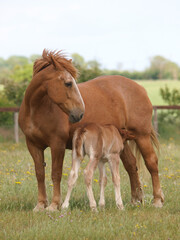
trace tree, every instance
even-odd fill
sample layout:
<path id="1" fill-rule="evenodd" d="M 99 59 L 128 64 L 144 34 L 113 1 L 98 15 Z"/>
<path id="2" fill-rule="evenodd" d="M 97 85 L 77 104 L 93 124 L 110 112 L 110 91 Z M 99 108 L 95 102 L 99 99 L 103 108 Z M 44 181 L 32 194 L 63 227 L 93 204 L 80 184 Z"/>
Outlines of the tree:
<path id="1" fill-rule="evenodd" d="M 147 70 L 146 68 L 145 74 L 147 79 L 151 78 L 154 79 L 178 79 L 179 72 L 179 68 L 177 64 L 161 56 L 154 56 L 151 60 L 150 66 Z"/>
<path id="2" fill-rule="evenodd" d="M 87 65 L 83 57 L 77 53 L 75 53 L 70 56 L 72 56 L 73 64 L 74 64 L 76 68 L 81 69 L 88 67 L 87 66 Z"/>
<path id="3" fill-rule="evenodd" d="M 16 106 L 20 106 L 23 99 L 24 94 L 27 87 L 28 83 L 27 81 L 21 82 L 20 83 L 12 81 L 9 81 L 5 86 L 4 93 L 7 98 L 12 104 Z"/>
<path id="4" fill-rule="evenodd" d="M 35 60 L 36 60 L 42 57 L 40 56 L 42 55 L 36 54 L 34 54 L 30 56 L 29 59 L 32 64 Z"/>
<path id="5" fill-rule="evenodd" d="M 164 101 L 170 105 L 180 105 L 180 89 L 175 89 L 175 88 L 171 90 L 166 85 L 165 87 L 160 89 L 160 94 Z M 166 112 L 162 112 L 159 117 L 159 121 L 161 122 L 165 122 L 173 124 L 177 124 L 180 128 L 180 111 L 178 110 L 170 110 Z"/>
<path id="6" fill-rule="evenodd" d="M 13 56 L 9 57 L 6 61 L 6 63 L 11 69 L 18 65 L 22 66 L 28 64 L 29 62 L 28 58 L 23 56 Z"/>
<path id="7" fill-rule="evenodd" d="M 77 69 L 78 69 L 79 73 L 78 81 L 80 82 L 84 82 L 94 78 L 98 76 L 102 75 L 103 71 L 100 68 L 100 63 L 99 63 L 95 60 L 90 61 L 86 62 L 85 61 L 83 57 L 76 53 L 75 52 L 72 56 L 73 63 Z"/>
<path id="8" fill-rule="evenodd" d="M 160 89 L 160 94 L 163 99 L 167 104 L 168 102 L 168 105 L 180 105 L 180 89 L 175 89 L 175 88 L 170 91 L 170 90 L 167 85 L 165 87 Z"/>
<path id="9" fill-rule="evenodd" d="M 33 66 L 32 62 L 31 64 L 27 64 L 23 66 L 18 65 L 15 67 L 14 68 L 13 74 L 11 75 L 11 79 L 13 79 L 13 81 L 18 82 L 26 82 L 24 81 L 30 82 L 32 78 Z"/>

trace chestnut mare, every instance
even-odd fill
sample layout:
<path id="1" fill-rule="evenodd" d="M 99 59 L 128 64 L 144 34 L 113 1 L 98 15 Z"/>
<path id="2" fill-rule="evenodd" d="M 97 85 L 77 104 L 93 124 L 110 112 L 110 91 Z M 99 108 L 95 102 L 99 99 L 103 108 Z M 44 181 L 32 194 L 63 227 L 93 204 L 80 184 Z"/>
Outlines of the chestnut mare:
<path id="1" fill-rule="evenodd" d="M 59 206 L 61 198 L 60 193 L 60 186 L 65 148 L 72 149 L 72 137 L 75 129 L 85 123 L 93 122 L 104 125 L 111 124 L 115 126 L 120 132 L 122 130 L 133 133 L 134 140 L 144 159 L 152 178 L 154 201 L 154 206 L 161 208 L 164 198 L 160 185 L 158 170 L 158 159 L 154 150 L 152 143 L 159 145 L 152 127 L 152 106 L 145 89 L 133 81 L 121 76 L 103 76 L 87 82 L 76 85 L 75 81 L 76 75 L 76 70 L 73 66 L 70 60 L 68 60 L 59 52 L 49 52 L 44 50 L 42 58 L 35 62 L 33 72 L 33 78 L 26 91 L 19 113 L 19 124 L 26 137 L 27 146 L 35 164 L 35 168 L 38 185 L 38 202 L 35 211 L 42 210 L 47 206 L 47 199 L 45 187 L 44 151 L 47 147 L 51 147 L 52 161 L 52 169 L 53 195 L 52 202 L 47 209 L 52 211 L 56 210 Z M 132 202 L 142 201 L 142 191 L 136 165 L 136 159 L 132 153 L 128 143 L 125 143 L 121 158 L 130 178 Z"/>
<path id="2" fill-rule="evenodd" d="M 70 195 L 78 177 L 78 172 L 82 161 L 87 154 L 89 158 L 89 161 L 84 171 L 84 177 L 87 189 L 87 195 L 89 199 L 90 207 L 92 211 L 97 211 L 96 203 L 93 192 L 92 187 L 92 180 L 94 172 L 98 164 L 100 176 L 100 181 L 99 179 L 100 187 L 100 194 L 99 207 L 105 207 L 104 189 L 107 183 L 105 164 L 108 160 L 112 175 L 112 180 L 114 184 L 115 195 L 116 205 L 120 210 L 124 210 L 120 189 L 120 176 L 119 172 L 120 154 L 124 148 L 123 143 L 123 139 L 120 134 L 118 130 L 112 125 L 101 125 L 93 123 L 89 123 L 81 128 L 77 128 L 74 134 L 72 142 L 73 143 L 72 152 L 72 168 L 69 176 L 68 183 L 68 191 L 64 202 L 62 205 L 62 209 L 68 208 L 69 204 Z"/>

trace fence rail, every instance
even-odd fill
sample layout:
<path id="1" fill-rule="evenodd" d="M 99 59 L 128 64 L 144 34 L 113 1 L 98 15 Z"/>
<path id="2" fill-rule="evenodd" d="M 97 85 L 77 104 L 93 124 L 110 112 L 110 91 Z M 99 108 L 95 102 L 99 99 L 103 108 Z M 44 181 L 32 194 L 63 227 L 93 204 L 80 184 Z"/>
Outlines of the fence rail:
<path id="1" fill-rule="evenodd" d="M 18 113 L 20 108 L 18 107 L 1 107 L 0 110 L 0 112 L 14 112 L 14 134 L 15 142 L 18 143 L 19 141 L 19 136 L 18 119 Z M 157 110 L 180 110 L 180 106 L 175 105 L 171 106 L 160 105 L 156 105 L 154 106 L 153 107 L 154 113 L 154 117 L 153 124 L 156 131 L 157 133 L 158 131 L 158 114 Z"/>
<path id="2" fill-rule="evenodd" d="M 155 131 L 158 132 L 158 114 L 157 110 L 180 110 L 180 106 L 174 105 L 169 106 L 161 105 L 155 105 L 154 107 L 153 105 L 154 114 L 154 118 L 153 123 Z"/>

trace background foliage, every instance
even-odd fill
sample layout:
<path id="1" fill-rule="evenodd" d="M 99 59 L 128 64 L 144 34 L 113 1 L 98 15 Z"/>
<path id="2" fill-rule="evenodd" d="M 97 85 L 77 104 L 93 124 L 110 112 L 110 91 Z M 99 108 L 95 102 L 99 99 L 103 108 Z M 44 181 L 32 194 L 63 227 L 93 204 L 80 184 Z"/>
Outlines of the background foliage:
<path id="1" fill-rule="evenodd" d="M 175 63 L 161 56 L 155 56 L 150 59 L 149 67 L 143 71 L 113 70 L 103 69 L 100 63 L 96 60 L 86 61 L 82 56 L 77 53 L 71 55 L 74 64 L 79 72 L 78 82 L 84 82 L 99 76 L 102 75 L 121 75 L 135 80 L 139 80 L 138 83 L 144 85 L 153 104 L 180 105 L 180 88 L 176 84 L 177 80 L 180 80 L 180 67 Z M 24 95 L 25 90 L 32 78 L 33 64 L 34 60 L 42 56 L 36 55 L 31 55 L 30 57 L 18 56 L 12 56 L 7 59 L 0 58 L 0 107 L 16 106 L 20 106 Z M 164 128 L 170 129 L 167 124 L 172 124 L 177 125 L 178 129 L 180 129 L 180 111 L 162 111 L 159 115 L 160 133 L 164 134 Z M 0 113 L 0 125 L 10 127 L 13 123 L 13 113 Z M 162 79 L 165 80 L 169 79 L 168 82 L 168 86 L 164 86 Z M 158 82 L 158 86 L 154 83 L 158 80 L 162 80 Z M 145 79 L 149 81 L 144 81 Z"/>

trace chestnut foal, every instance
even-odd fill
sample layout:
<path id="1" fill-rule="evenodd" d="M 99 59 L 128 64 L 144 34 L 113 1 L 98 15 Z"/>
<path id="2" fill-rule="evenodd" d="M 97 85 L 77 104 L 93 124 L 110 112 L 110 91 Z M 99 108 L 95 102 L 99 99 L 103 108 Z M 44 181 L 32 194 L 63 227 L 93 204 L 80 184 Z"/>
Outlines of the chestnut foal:
<path id="1" fill-rule="evenodd" d="M 85 181 L 87 188 L 87 193 L 90 203 L 90 207 L 93 211 L 97 211 L 96 204 L 93 193 L 92 188 L 92 180 L 94 172 L 98 164 L 100 175 L 100 197 L 99 206 L 104 208 L 105 204 L 104 193 L 104 189 L 107 183 L 107 179 L 105 169 L 105 163 L 108 161 L 111 171 L 113 184 L 114 182 L 116 204 L 119 209 L 123 209 L 123 203 L 121 198 L 120 187 L 120 179 L 119 170 L 120 154 L 123 149 L 123 141 L 120 134 L 117 129 L 117 128 L 112 125 L 104 125 L 104 126 L 93 123 L 90 123 L 76 130 L 73 137 L 72 162 L 72 167 L 68 181 L 68 191 L 64 202 L 62 206 L 62 209 L 68 208 L 70 196 L 74 185 L 78 177 L 78 172 L 81 162 L 86 154 L 87 154 L 89 158 L 89 162 L 87 166 L 84 171 L 84 175 Z"/>

